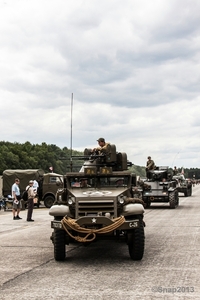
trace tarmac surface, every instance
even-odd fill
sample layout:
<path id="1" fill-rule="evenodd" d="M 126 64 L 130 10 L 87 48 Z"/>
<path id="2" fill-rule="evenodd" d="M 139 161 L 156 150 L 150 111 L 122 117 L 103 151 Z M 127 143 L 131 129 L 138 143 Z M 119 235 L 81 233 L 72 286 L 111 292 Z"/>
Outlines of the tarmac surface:
<path id="1" fill-rule="evenodd" d="M 26 222 L 27 210 L 21 211 L 22 220 L 13 220 L 11 210 L 0 212 L 0 300 L 47 299 L 69 299 L 76 300 L 101 299 L 105 300 L 110 299 L 130 300 L 135 299 L 200 299 L 200 282 L 199 278 L 200 270 L 200 186 L 196 185 L 193 189 L 192 197 L 185 197 L 180 194 L 180 206 L 175 209 L 170 209 L 168 204 L 154 204 L 145 211 L 145 251 L 142 261 L 132 261 L 129 256 L 127 244 L 114 241 L 99 241 L 86 247 L 81 244 L 75 243 L 67 246 L 67 256 L 65 262 L 55 262 L 53 254 L 53 245 L 50 239 L 52 230 L 50 224 L 52 218 L 48 213 L 48 209 L 43 207 L 34 209 L 33 216 L 34 222 Z"/>

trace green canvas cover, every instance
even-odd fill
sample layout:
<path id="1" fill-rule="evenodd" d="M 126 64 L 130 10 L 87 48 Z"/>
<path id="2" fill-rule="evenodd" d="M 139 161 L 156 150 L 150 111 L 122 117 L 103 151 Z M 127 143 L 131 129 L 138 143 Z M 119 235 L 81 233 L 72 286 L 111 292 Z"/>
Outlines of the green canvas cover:
<path id="1" fill-rule="evenodd" d="M 3 190 L 2 192 L 3 196 L 8 197 L 6 196 L 11 195 L 11 189 L 12 185 L 15 181 L 16 177 L 20 179 L 20 186 L 19 184 L 20 189 L 20 193 L 22 194 L 29 182 L 29 180 L 39 180 L 39 177 L 42 177 L 44 173 L 45 172 L 41 169 L 26 169 L 22 170 L 18 169 L 8 169 L 3 172 Z"/>

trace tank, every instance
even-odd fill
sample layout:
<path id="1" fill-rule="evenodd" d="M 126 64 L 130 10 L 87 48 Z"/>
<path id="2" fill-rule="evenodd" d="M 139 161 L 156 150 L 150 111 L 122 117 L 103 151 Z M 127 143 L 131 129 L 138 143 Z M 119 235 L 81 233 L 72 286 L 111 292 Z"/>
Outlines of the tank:
<path id="1" fill-rule="evenodd" d="M 167 166 L 159 166 L 154 170 L 150 170 L 149 169 L 147 178 L 145 180 L 141 180 L 138 184 L 142 190 L 142 198 L 145 204 L 145 207 L 150 207 L 151 203 L 157 203 L 161 202 L 168 203 L 170 208 L 175 209 L 179 204 L 179 198 L 176 180 L 173 179 L 171 174 Z"/>

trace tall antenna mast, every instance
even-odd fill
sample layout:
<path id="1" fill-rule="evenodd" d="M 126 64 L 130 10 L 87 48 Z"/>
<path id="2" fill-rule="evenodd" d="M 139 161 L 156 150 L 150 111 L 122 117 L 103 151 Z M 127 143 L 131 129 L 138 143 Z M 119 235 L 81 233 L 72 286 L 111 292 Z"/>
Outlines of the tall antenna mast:
<path id="1" fill-rule="evenodd" d="M 70 161 L 71 170 L 72 172 L 72 121 L 73 107 L 73 94 L 72 92 L 71 99 L 71 133 L 70 144 L 70 148 L 71 152 L 70 150 L 71 154 L 71 163 Z"/>

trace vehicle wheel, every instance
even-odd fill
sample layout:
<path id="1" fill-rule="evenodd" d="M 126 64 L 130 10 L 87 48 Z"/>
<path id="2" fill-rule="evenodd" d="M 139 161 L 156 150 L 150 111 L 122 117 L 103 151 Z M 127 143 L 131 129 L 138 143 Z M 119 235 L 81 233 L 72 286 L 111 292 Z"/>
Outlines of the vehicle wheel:
<path id="1" fill-rule="evenodd" d="M 146 203 L 146 208 L 150 208 L 151 204 L 151 202 L 149 201 L 147 202 Z"/>
<path id="2" fill-rule="evenodd" d="M 55 200 L 54 197 L 50 196 L 48 196 L 44 199 L 44 203 L 45 207 L 50 208 L 53 204 Z"/>
<path id="3" fill-rule="evenodd" d="M 188 196 L 191 196 L 192 195 L 192 191 L 191 187 L 188 187 Z"/>
<path id="4" fill-rule="evenodd" d="M 174 192 L 170 192 L 169 195 L 169 204 L 170 208 L 174 208 L 173 209 L 177 207 L 179 203 L 178 192 L 176 191 L 172 191 Z"/>
<path id="5" fill-rule="evenodd" d="M 179 205 L 179 194 L 177 190 L 175 193 L 176 205 L 177 208 Z"/>
<path id="6" fill-rule="evenodd" d="M 169 204 L 170 208 L 175 208 L 176 207 L 176 203 L 175 192 L 170 192 L 169 195 Z"/>
<path id="7" fill-rule="evenodd" d="M 65 260 L 65 231 L 63 230 L 54 230 L 53 241 L 54 239 L 54 257 L 56 261 L 61 261 Z"/>
<path id="8" fill-rule="evenodd" d="M 143 258 L 144 248 L 144 243 L 145 239 L 144 232 L 144 227 L 143 222 L 144 221 L 140 220 L 140 227 L 135 229 L 130 233 L 128 233 L 128 246 L 129 252 L 131 259 L 136 260 L 140 260 Z"/>

